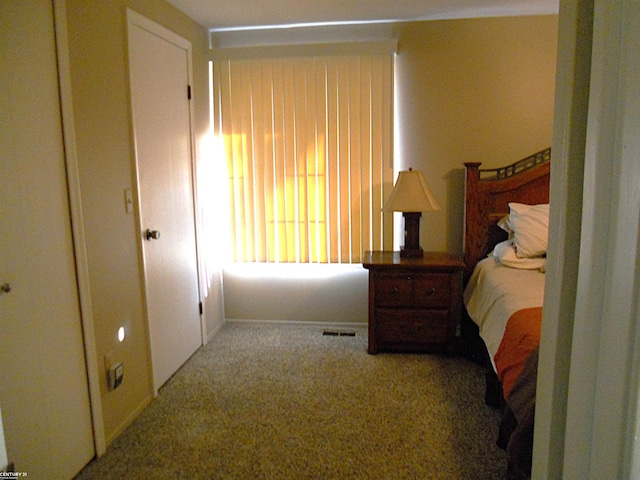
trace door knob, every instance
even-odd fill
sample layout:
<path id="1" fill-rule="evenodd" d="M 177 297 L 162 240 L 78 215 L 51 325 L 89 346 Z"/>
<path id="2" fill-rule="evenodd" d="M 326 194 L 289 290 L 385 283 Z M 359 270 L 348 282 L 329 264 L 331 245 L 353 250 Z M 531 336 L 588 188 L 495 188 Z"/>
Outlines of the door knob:
<path id="1" fill-rule="evenodd" d="M 4 293 L 8 293 L 11 291 L 11 287 L 9 283 L 6 283 L 0 286 L 0 294 Z"/>
<path id="2" fill-rule="evenodd" d="M 145 238 L 148 240 L 156 239 L 154 240 L 156 240 L 160 238 L 160 232 L 157 230 L 155 230 L 147 229 L 145 233 Z"/>

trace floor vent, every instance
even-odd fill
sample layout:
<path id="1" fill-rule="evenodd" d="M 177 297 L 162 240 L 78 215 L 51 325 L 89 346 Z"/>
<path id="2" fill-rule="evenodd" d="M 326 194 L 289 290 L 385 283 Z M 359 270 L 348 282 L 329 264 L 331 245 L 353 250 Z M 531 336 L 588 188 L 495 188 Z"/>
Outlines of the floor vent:
<path id="1" fill-rule="evenodd" d="M 340 336 L 355 337 L 357 332 L 353 331 L 333 330 L 332 330 L 324 330 L 323 333 L 324 336 Z"/>

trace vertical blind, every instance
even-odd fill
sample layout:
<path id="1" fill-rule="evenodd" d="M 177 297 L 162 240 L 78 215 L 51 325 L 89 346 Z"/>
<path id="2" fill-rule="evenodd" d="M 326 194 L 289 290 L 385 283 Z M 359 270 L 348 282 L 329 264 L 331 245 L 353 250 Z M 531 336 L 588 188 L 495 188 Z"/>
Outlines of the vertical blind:
<path id="1" fill-rule="evenodd" d="M 214 65 L 214 93 L 216 101 L 216 130 L 223 137 L 229 180 L 233 258 L 236 262 L 360 263 L 364 250 L 378 250 L 392 246 L 392 217 L 382 213 L 382 207 L 393 186 L 392 145 L 393 103 L 393 55 L 379 54 L 294 58 L 238 59 L 217 61 Z"/>

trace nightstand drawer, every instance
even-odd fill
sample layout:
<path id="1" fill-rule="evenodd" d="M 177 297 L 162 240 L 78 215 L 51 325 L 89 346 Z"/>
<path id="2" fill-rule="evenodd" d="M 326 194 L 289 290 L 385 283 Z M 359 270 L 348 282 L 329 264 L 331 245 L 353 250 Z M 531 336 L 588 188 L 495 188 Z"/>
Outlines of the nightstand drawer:
<path id="1" fill-rule="evenodd" d="M 442 352 L 453 354 L 455 350 L 455 333 L 460 314 L 462 290 L 462 272 L 465 265 L 461 258 L 457 255 L 444 252 L 425 252 L 422 257 L 402 257 L 400 252 L 365 252 L 363 264 L 369 271 L 369 307 L 368 350 L 369 354 L 375 354 L 379 351 L 394 352 Z"/>
<path id="2" fill-rule="evenodd" d="M 378 309 L 376 313 L 376 332 L 379 338 L 384 339 L 383 344 L 396 345 L 405 345 L 410 349 L 428 345 L 446 343 L 448 339 L 448 323 L 450 314 L 447 309 L 437 310 L 416 310 L 404 309 L 400 310 L 390 309 Z"/>
<path id="3" fill-rule="evenodd" d="M 382 273 L 377 275 L 375 283 L 375 306 L 398 307 L 446 307 L 450 305 L 451 289 L 451 274 L 423 273 Z"/>

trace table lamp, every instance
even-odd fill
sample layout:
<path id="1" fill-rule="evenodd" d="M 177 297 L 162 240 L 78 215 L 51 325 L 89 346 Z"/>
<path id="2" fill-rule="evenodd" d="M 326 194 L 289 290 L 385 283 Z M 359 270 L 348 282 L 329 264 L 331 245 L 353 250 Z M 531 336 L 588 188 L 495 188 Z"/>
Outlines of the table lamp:
<path id="1" fill-rule="evenodd" d="M 421 171 L 417 171 L 410 168 L 406 171 L 400 171 L 394 188 L 388 200 L 382 209 L 387 212 L 399 211 L 403 213 L 405 224 L 405 242 L 400 251 L 400 256 L 412 258 L 423 256 L 423 250 L 419 243 L 420 216 L 422 211 L 439 211 L 441 207 L 428 185 Z"/>

